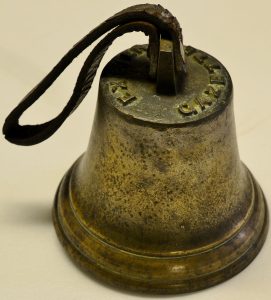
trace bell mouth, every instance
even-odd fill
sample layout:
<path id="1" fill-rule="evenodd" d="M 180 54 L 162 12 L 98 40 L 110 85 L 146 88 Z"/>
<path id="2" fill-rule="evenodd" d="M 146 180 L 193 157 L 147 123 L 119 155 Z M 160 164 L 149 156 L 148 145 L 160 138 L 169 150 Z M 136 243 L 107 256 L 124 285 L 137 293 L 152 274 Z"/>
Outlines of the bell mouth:
<path id="1" fill-rule="evenodd" d="M 260 250 L 266 238 L 268 227 L 268 213 L 265 199 L 261 189 L 251 173 L 247 170 L 255 195 L 251 195 L 254 200 L 246 221 L 242 227 L 230 237 L 228 236 L 218 244 L 209 245 L 208 249 L 197 249 L 180 255 L 173 253 L 161 256 L 123 250 L 122 245 L 112 245 L 105 240 L 98 237 L 83 226 L 78 216 L 72 207 L 69 188 L 70 177 L 72 173 L 73 166 L 63 178 L 56 195 L 53 211 L 53 219 L 57 234 L 64 247 L 74 262 L 94 276 L 114 286 L 144 293 L 163 294 L 183 293 L 190 292 L 206 288 L 227 280 L 241 271 L 253 260 Z"/>

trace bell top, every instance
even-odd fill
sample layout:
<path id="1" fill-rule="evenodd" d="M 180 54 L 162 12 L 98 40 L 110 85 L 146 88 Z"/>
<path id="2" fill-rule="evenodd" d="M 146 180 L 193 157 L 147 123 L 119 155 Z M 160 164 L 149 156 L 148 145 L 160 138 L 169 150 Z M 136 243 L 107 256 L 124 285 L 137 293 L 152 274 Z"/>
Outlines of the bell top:
<path id="1" fill-rule="evenodd" d="M 149 62 L 147 45 L 137 45 L 121 53 L 108 63 L 101 76 L 100 87 L 112 105 L 120 112 L 133 119 L 160 125 L 180 125 L 199 121 L 216 115 L 223 110 L 232 99 L 232 82 L 229 74 L 226 69 L 217 59 L 206 53 L 189 46 L 185 47 L 186 74 L 181 79 L 179 90 L 174 94 L 159 92 L 158 88 L 159 80 L 159 72 L 165 72 L 168 70 L 157 70 L 157 81 L 151 80 L 149 73 Z M 170 84 L 170 79 L 165 76 L 163 84 Z"/>

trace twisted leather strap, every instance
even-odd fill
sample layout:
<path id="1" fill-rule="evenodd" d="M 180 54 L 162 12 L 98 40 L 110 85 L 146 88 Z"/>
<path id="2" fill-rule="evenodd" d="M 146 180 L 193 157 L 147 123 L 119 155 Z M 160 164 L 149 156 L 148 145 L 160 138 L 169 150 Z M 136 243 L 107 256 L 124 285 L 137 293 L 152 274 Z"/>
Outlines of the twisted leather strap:
<path id="1" fill-rule="evenodd" d="M 84 98 L 90 89 L 100 63 L 105 53 L 114 40 L 125 33 L 135 31 L 141 31 L 149 36 L 150 72 L 150 76 L 154 78 L 156 73 L 159 49 L 160 36 L 169 39 L 173 42 L 175 68 L 177 72 L 184 72 L 184 58 L 182 52 L 182 36 L 178 21 L 169 12 L 159 5 L 144 4 L 130 7 L 116 14 L 94 29 L 69 50 L 68 52 L 40 83 L 30 91 L 13 111 L 8 116 L 3 127 L 3 133 L 7 140 L 15 144 L 28 146 L 39 143 L 50 137 L 62 124 L 70 114 L 74 111 Z M 96 46 L 87 58 L 79 74 L 72 94 L 68 102 L 62 111 L 58 116 L 47 122 L 35 125 L 19 125 L 19 119 L 24 112 L 46 91 L 73 60 L 76 57 L 96 40 L 109 31 L 110 31 Z"/>

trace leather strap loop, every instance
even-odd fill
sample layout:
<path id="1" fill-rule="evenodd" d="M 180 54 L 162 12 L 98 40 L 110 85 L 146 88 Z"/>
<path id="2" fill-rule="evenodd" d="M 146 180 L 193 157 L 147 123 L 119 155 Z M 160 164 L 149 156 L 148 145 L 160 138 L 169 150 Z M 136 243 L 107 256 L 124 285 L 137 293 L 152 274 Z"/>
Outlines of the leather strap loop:
<path id="1" fill-rule="evenodd" d="M 7 140 L 18 145 L 33 145 L 41 142 L 50 137 L 63 123 L 66 119 L 78 106 L 84 98 L 90 89 L 100 63 L 105 53 L 114 40 L 125 33 L 135 31 L 141 31 L 149 36 L 150 58 L 150 75 L 155 77 L 158 56 L 160 36 L 165 36 L 170 38 L 173 43 L 176 67 L 179 72 L 184 71 L 185 66 L 181 51 L 182 43 L 182 39 L 181 30 L 177 21 L 169 12 L 159 5 L 144 4 L 130 7 L 116 14 L 94 29 L 69 50 L 68 52 L 48 74 L 34 89 L 30 91 L 13 111 L 8 116 L 3 127 L 3 132 Z M 46 91 L 73 60 L 76 57 L 96 40 L 109 31 L 110 31 L 94 48 L 87 58 L 79 74 L 72 94 L 68 102 L 62 111 L 58 116 L 47 122 L 36 125 L 19 125 L 19 119 L 24 112 L 33 104 L 37 101 L 42 94 Z"/>

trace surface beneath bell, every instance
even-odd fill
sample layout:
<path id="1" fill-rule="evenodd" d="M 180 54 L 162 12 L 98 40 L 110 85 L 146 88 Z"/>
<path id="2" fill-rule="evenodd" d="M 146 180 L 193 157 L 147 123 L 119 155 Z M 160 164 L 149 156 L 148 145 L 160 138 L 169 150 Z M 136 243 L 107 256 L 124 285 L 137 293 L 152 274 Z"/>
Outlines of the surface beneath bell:
<path id="1" fill-rule="evenodd" d="M 233 112 L 231 79 L 223 65 L 210 55 L 190 47 L 186 47 L 187 76 L 182 89 L 176 96 L 157 95 L 154 82 L 149 79 L 147 51 L 146 46 L 136 46 L 119 55 L 108 64 L 102 74 L 96 115 L 88 149 L 77 161 L 63 178 L 55 199 L 54 220 L 58 235 L 68 252 L 82 267 L 112 284 L 138 291 L 153 293 L 170 293 L 195 291 L 221 282 L 241 271 L 258 253 L 265 239 L 268 221 L 267 210 L 263 194 L 258 184 L 239 158 Z"/>

